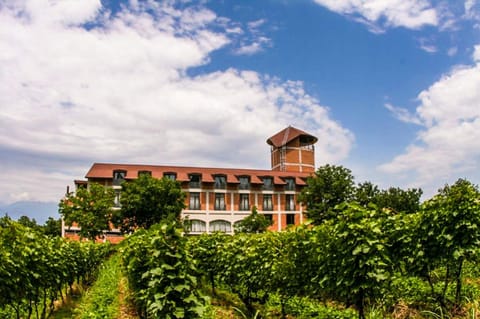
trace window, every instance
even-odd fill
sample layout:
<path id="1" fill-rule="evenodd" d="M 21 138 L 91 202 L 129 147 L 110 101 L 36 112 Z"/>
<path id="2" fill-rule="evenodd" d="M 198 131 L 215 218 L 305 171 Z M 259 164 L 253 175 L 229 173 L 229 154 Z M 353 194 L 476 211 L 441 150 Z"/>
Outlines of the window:
<path id="1" fill-rule="evenodd" d="M 286 197 L 285 206 L 285 210 L 288 211 L 294 211 L 295 209 L 295 204 L 294 195 L 292 194 L 287 194 Z"/>
<path id="2" fill-rule="evenodd" d="M 249 199 L 249 194 L 240 194 L 240 197 L 239 210 L 244 211 L 246 211 L 250 210 Z"/>
<path id="3" fill-rule="evenodd" d="M 239 188 L 241 190 L 246 190 L 250 189 L 250 180 L 248 176 L 243 176 L 239 177 L 239 183 L 240 181 Z"/>
<path id="4" fill-rule="evenodd" d="M 273 179 L 270 177 L 264 177 L 263 180 L 263 185 L 262 189 L 265 190 L 272 190 L 273 188 Z"/>
<path id="5" fill-rule="evenodd" d="M 124 170 L 116 170 L 114 171 L 113 172 L 113 185 L 118 186 L 119 184 L 120 186 L 123 181 L 125 181 L 126 173 L 126 171 Z"/>
<path id="6" fill-rule="evenodd" d="M 273 215 L 271 214 L 264 214 L 265 218 L 270 221 L 273 221 Z"/>
<path id="7" fill-rule="evenodd" d="M 225 189 L 226 187 L 226 176 L 222 175 L 218 175 L 216 176 L 215 177 L 215 183 L 214 185 L 215 189 Z"/>
<path id="8" fill-rule="evenodd" d="M 189 229 L 190 232 L 201 233 L 206 232 L 206 224 L 204 221 L 198 220 L 190 220 L 190 224 Z"/>
<path id="9" fill-rule="evenodd" d="M 295 214 L 287 214 L 286 217 L 286 224 L 289 225 L 294 225 L 295 223 Z"/>
<path id="10" fill-rule="evenodd" d="M 152 176 L 152 172 L 147 170 L 141 170 L 139 171 L 138 172 L 138 177 L 142 176 L 140 175 L 145 175 Z"/>
<path id="11" fill-rule="evenodd" d="M 115 195 L 114 200 L 114 207 L 119 207 L 117 208 L 121 207 L 120 198 L 120 190 L 115 190 L 114 197 Z"/>
<path id="12" fill-rule="evenodd" d="M 225 204 L 225 194 L 223 193 L 215 193 L 215 200 L 214 209 L 217 210 L 224 210 L 226 209 Z"/>
<path id="13" fill-rule="evenodd" d="M 272 195 L 270 194 L 264 194 L 263 197 L 263 210 L 266 211 L 272 211 L 273 209 L 273 204 Z"/>
<path id="14" fill-rule="evenodd" d="M 292 191 L 296 190 L 295 189 L 295 182 L 294 178 L 286 178 L 285 180 L 286 184 L 285 186 L 285 190 Z"/>
<path id="15" fill-rule="evenodd" d="M 167 172 L 163 174 L 163 177 L 171 180 L 176 180 L 177 175 L 175 174 L 177 173 Z"/>
<path id="16" fill-rule="evenodd" d="M 189 187 L 192 188 L 200 188 L 201 180 L 201 175 L 197 174 L 193 174 L 189 176 Z"/>
<path id="17" fill-rule="evenodd" d="M 216 220 L 209 223 L 209 231 L 212 232 L 218 232 L 216 231 L 223 232 L 231 232 L 231 223 L 227 221 L 221 220 Z"/>
<path id="18" fill-rule="evenodd" d="M 200 210 L 200 193 L 196 192 L 195 193 L 191 192 L 190 194 L 189 205 L 189 209 L 194 210 Z"/>

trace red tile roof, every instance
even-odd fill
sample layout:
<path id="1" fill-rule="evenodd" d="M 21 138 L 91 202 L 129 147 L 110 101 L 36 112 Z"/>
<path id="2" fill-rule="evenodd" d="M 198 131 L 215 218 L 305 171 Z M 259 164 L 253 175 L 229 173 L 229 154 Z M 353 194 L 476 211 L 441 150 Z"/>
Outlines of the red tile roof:
<path id="1" fill-rule="evenodd" d="M 122 170 L 126 171 L 126 179 L 136 179 L 139 171 L 150 171 L 155 178 L 162 178 L 165 173 L 176 173 L 178 181 L 189 181 L 189 174 L 193 174 L 197 173 L 202 175 L 202 182 L 214 182 L 214 175 L 226 175 L 228 183 L 239 183 L 238 176 L 250 176 L 250 182 L 253 184 L 263 184 L 261 177 L 270 176 L 274 178 L 274 184 L 285 184 L 282 178 L 295 178 L 296 185 L 305 185 L 305 179 L 312 173 L 290 172 L 285 172 L 269 170 L 247 169 L 225 168 L 188 167 L 176 166 L 143 165 L 133 164 L 121 164 L 99 163 L 94 163 L 85 176 L 87 178 L 103 178 L 112 179 L 114 170 Z"/>
<path id="2" fill-rule="evenodd" d="M 271 137 L 266 141 L 268 144 L 276 147 L 280 147 L 285 145 L 294 139 L 300 136 L 305 136 L 309 140 L 311 144 L 315 143 L 318 139 L 314 136 L 296 128 L 291 126 L 289 126 Z"/>

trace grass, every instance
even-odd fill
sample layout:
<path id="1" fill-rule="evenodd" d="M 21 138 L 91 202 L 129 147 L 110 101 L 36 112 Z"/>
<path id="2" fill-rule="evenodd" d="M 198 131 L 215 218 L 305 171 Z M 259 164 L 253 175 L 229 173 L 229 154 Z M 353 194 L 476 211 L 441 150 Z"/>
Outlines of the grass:
<path id="1" fill-rule="evenodd" d="M 64 303 L 56 310 L 52 317 L 55 319 L 88 319 L 138 319 L 129 301 L 129 291 L 127 281 L 122 271 L 120 255 L 116 254 L 104 262 L 100 267 L 97 279 L 91 287 L 85 291 L 79 288 L 75 290 L 73 295 L 68 296 Z"/>
<path id="2" fill-rule="evenodd" d="M 75 310 L 74 312 L 75 318 L 82 319 L 91 319 L 100 318 L 105 319 L 109 318 L 116 319 L 119 312 L 119 283 L 122 276 L 121 264 L 120 259 L 120 255 L 116 254 L 104 262 L 100 267 L 97 280 L 84 295 L 81 302 Z"/>

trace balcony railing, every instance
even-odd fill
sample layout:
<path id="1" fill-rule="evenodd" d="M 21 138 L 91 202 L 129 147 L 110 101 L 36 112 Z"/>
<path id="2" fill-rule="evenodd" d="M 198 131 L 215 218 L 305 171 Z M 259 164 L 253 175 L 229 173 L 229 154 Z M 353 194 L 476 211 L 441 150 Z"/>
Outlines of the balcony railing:
<path id="1" fill-rule="evenodd" d="M 192 188 L 201 188 L 201 182 L 197 181 L 190 181 L 189 183 L 189 187 Z"/>
<path id="2" fill-rule="evenodd" d="M 249 190 L 250 188 L 250 184 L 239 184 L 238 189 L 241 190 Z"/>

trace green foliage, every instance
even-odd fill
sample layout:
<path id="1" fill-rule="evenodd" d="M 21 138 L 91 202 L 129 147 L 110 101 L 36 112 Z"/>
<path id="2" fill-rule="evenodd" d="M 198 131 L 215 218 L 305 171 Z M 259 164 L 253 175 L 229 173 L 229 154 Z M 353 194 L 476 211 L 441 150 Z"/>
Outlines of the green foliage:
<path id="1" fill-rule="evenodd" d="M 399 188 L 391 187 L 385 190 L 380 190 L 377 186 L 370 182 L 365 182 L 357 185 L 354 192 L 354 201 L 363 206 L 366 207 L 370 204 L 375 204 L 380 209 L 386 208 L 395 212 L 399 213 L 401 212 L 410 214 L 418 212 L 420 205 L 420 199 L 423 193 L 423 191 L 419 188 L 413 188 L 405 190 Z"/>
<path id="2" fill-rule="evenodd" d="M 304 188 L 299 196 L 299 201 L 307 206 L 306 215 L 312 220 L 314 224 L 319 224 L 335 216 L 334 211 L 335 206 L 343 203 L 348 202 L 352 199 L 354 192 L 354 178 L 350 170 L 341 166 L 329 165 L 327 164 L 317 169 L 313 177 L 308 178 L 306 187 Z"/>
<path id="3" fill-rule="evenodd" d="M 423 204 L 421 214 L 421 220 L 416 231 L 420 245 L 420 253 L 422 257 L 417 267 L 418 274 L 426 278 L 431 284 L 433 293 L 442 307 L 446 309 L 446 302 L 445 297 L 450 280 L 456 283 L 455 305 L 459 306 L 461 299 L 463 266 L 465 261 L 472 261 L 477 259 L 480 243 L 480 195 L 478 187 L 463 179 L 459 179 L 456 183 L 451 186 L 447 185 L 439 191 L 437 195 Z M 434 290 L 432 273 L 439 267 L 444 267 L 445 273 L 443 281 L 444 285 L 440 292 Z"/>
<path id="4" fill-rule="evenodd" d="M 13 313 L 18 318 L 30 318 L 34 312 L 37 318 L 46 318 L 53 309 L 54 301 L 59 297 L 63 298 L 63 291 L 66 286 L 71 286 L 75 280 L 86 280 L 92 277 L 97 265 L 108 252 L 104 245 L 94 245 L 90 243 L 69 242 L 58 237 L 54 238 L 47 237 L 39 232 L 13 221 L 3 218 L 0 225 L 0 313 Z"/>
<path id="5" fill-rule="evenodd" d="M 79 319 L 107 319 L 109 318 L 114 319 L 118 317 L 119 307 L 119 289 L 118 284 L 122 273 L 121 268 L 120 255 L 117 254 L 113 256 L 101 265 L 98 274 L 97 279 L 84 296 L 79 306 L 75 309 L 75 313 Z"/>
<path id="6" fill-rule="evenodd" d="M 137 229 L 138 227 L 148 229 L 153 225 L 164 220 L 178 220 L 182 210 L 185 206 L 184 200 L 186 195 L 181 189 L 179 182 L 167 178 L 157 179 L 145 174 L 141 174 L 136 180 L 122 183 L 122 192 L 120 200 L 121 204 L 121 209 L 120 214 L 116 217 L 115 224 L 120 227 L 124 232 L 128 232 Z"/>
<path id="7" fill-rule="evenodd" d="M 391 278 L 391 263 L 387 248 L 388 243 L 383 226 L 384 212 L 374 208 L 365 208 L 356 204 L 346 204 L 339 209 L 336 221 L 325 225 L 322 230 L 327 232 L 331 237 L 326 241 L 323 253 L 318 255 L 318 274 L 316 279 L 320 287 L 336 298 L 347 303 L 353 303 L 359 311 L 359 317 L 364 319 L 364 312 L 366 301 L 374 302 L 381 295 L 384 284 Z"/>
<path id="8" fill-rule="evenodd" d="M 401 212 L 405 213 L 410 214 L 418 212 L 420 205 L 420 199 L 423 193 L 423 191 L 419 188 L 413 188 L 405 190 L 398 188 L 391 187 L 386 190 L 380 191 L 373 203 L 374 203 L 380 208 L 387 208 L 392 210 L 396 212 Z"/>
<path id="9" fill-rule="evenodd" d="M 354 201 L 363 206 L 368 206 L 368 204 L 372 203 L 377 204 L 380 193 L 381 192 L 377 185 L 374 184 L 368 181 L 369 182 L 364 182 L 359 184 L 355 187 L 354 194 Z"/>
<path id="10" fill-rule="evenodd" d="M 353 319 L 358 317 L 358 315 L 353 309 L 345 308 L 340 305 L 332 303 L 328 304 L 308 297 L 293 296 L 286 301 L 284 306 L 287 313 L 297 319 L 310 319 L 314 318 L 319 319 Z M 284 301 L 283 296 L 275 295 L 271 295 L 267 304 L 267 318 L 273 317 L 276 313 L 278 308 Z"/>
<path id="11" fill-rule="evenodd" d="M 114 201 L 114 191 L 110 188 L 106 188 L 101 185 L 96 183 L 91 183 L 88 188 L 79 188 L 76 193 L 69 194 L 59 202 L 59 212 L 62 216 L 66 225 L 71 226 L 76 222 L 80 228 L 79 235 L 83 238 L 87 238 L 94 241 L 97 237 L 103 235 L 103 231 L 109 229 L 109 224 L 112 217 L 112 209 Z"/>
<path id="12" fill-rule="evenodd" d="M 220 258 L 220 253 L 223 248 L 223 246 L 227 240 L 232 239 L 228 235 L 218 232 L 211 234 L 203 234 L 199 236 L 193 237 L 188 241 L 188 248 L 192 255 L 200 272 L 206 276 L 212 290 L 212 292 L 215 296 L 215 290 L 217 278 L 221 272 L 222 266 Z"/>
<path id="13" fill-rule="evenodd" d="M 37 229 L 39 226 L 34 218 L 31 219 L 27 216 L 22 216 L 17 220 L 18 222 L 18 223 L 26 227 L 32 228 L 33 229 Z"/>
<path id="14" fill-rule="evenodd" d="M 256 206 L 253 206 L 251 214 L 242 220 L 235 224 L 235 233 L 262 233 L 266 231 L 273 223 L 273 221 L 268 219 L 262 214 L 258 214 Z"/>
<path id="15" fill-rule="evenodd" d="M 57 237 L 61 236 L 62 227 L 60 218 L 56 219 L 52 218 L 54 217 L 49 217 L 47 221 L 45 223 L 41 228 L 45 235 L 52 237 Z"/>
<path id="16" fill-rule="evenodd" d="M 273 263 L 276 257 L 272 248 L 277 244 L 272 241 L 276 238 L 268 235 L 272 233 L 266 233 L 264 234 L 239 234 L 234 236 L 223 244 L 222 248 L 218 257 L 218 262 L 220 266 L 220 280 L 226 285 L 230 287 L 233 292 L 237 293 L 247 308 L 249 315 L 254 315 L 253 303 L 266 300 L 270 282 Z"/>
<path id="17" fill-rule="evenodd" d="M 148 231 L 144 230 L 137 231 L 127 239 L 127 245 L 123 254 L 124 258 L 124 263 L 129 281 L 129 286 L 134 290 L 134 297 L 140 314 L 149 318 L 196 318 L 201 317 L 206 308 L 206 299 L 199 293 L 197 279 L 198 273 L 194 263 L 186 248 L 186 238 L 182 236 L 181 230 L 176 227 L 177 223 L 162 223 L 154 226 Z"/>

